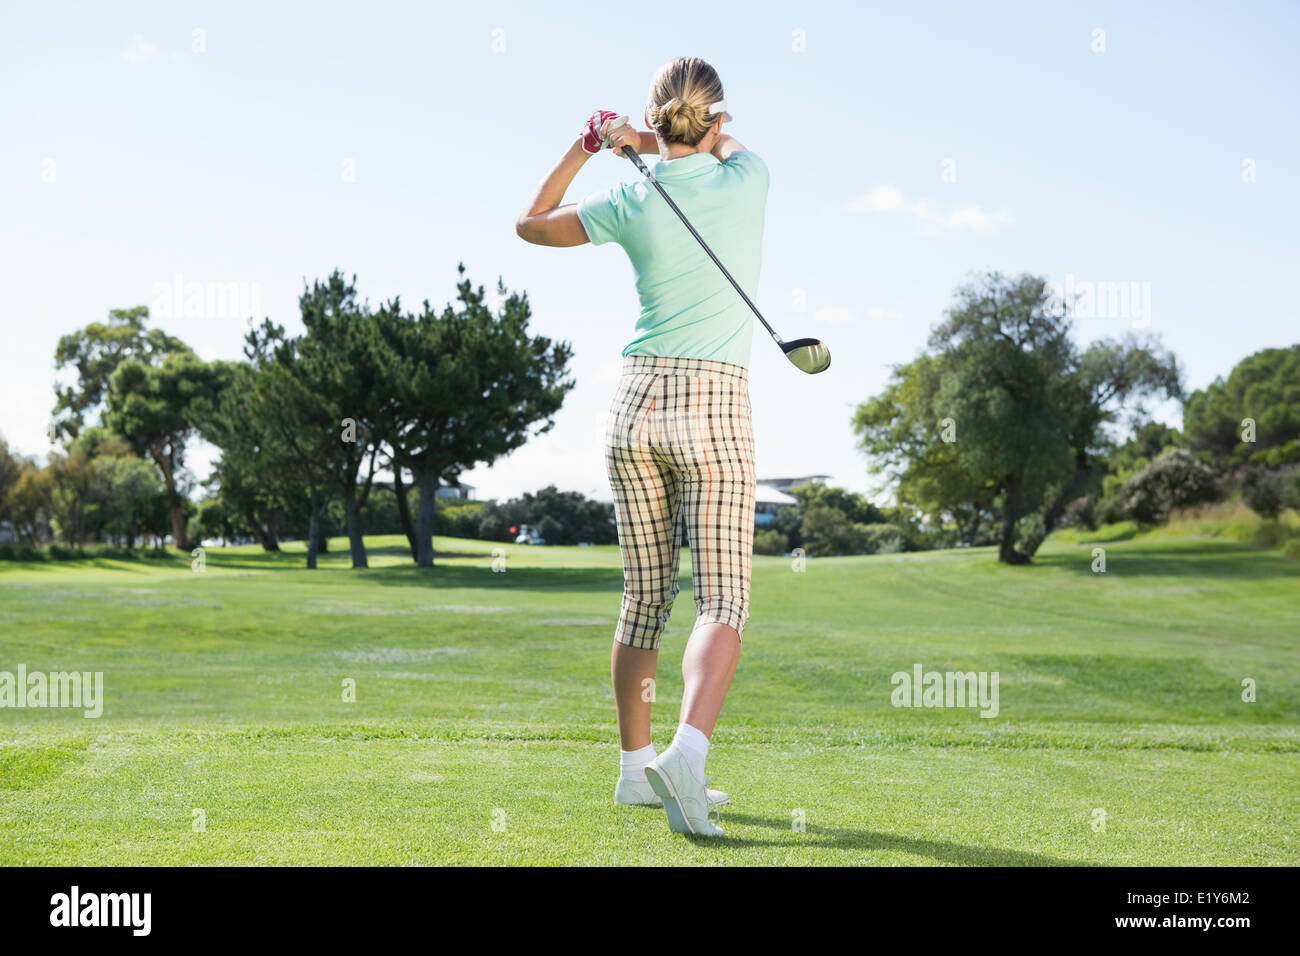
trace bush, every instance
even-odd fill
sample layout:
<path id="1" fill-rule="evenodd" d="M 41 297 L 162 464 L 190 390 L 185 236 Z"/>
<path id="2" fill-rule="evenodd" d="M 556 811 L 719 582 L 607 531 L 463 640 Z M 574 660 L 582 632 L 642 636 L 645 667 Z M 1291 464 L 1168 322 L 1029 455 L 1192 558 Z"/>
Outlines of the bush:
<path id="1" fill-rule="evenodd" d="M 766 526 L 768 530 L 775 531 L 783 535 L 786 542 L 786 551 L 803 546 L 804 541 L 801 531 L 803 516 L 799 506 L 792 506 L 777 509 L 773 515 L 770 523 Z"/>
<path id="2" fill-rule="evenodd" d="M 1099 525 L 1097 511 L 1097 502 L 1093 496 L 1086 496 L 1075 500 L 1067 506 L 1063 515 L 1063 524 L 1067 527 L 1079 528 L 1091 531 L 1096 531 Z"/>
<path id="3" fill-rule="evenodd" d="M 1036 513 L 1024 516 L 1017 521 L 1015 529 L 1017 549 L 1025 553 L 1031 554 L 1035 553 L 1047 534 L 1045 523 L 1041 514 Z"/>
<path id="4" fill-rule="evenodd" d="M 548 545 L 559 543 L 564 536 L 564 529 L 556 519 L 547 514 L 542 517 L 538 523 L 537 530 L 541 537 Z"/>
<path id="5" fill-rule="evenodd" d="M 550 544 L 571 545 L 583 542 L 598 544 L 612 544 L 618 540 L 613 520 L 614 516 L 613 505 L 589 499 L 577 492 L 562 492 L 552 485 L 533 493 L 528 493 L 500 504 L 488 503 L 484 509 L 484 516 L 492 512 L 502 520 L 499 526 L 494 520 L 488 524 L 492 530 L 500 528 L 502 536 L 491 540 L 504 540 L 509 535 L 508 528 L 526 525 L 537 528 Z M 548 516 L 552 522 L 546 525 L 553 532 L 549 536 L 541 531 L 544 521 Z M 482 532 L 483 522 L 480 520 L 480 536 L 485 536 Z"/>
<path id="6" fill-rule="evenodd" d="M 823 504 L 813 504 L 805 509 L 801 530 L 807 554 L 815 556 L 847 555 L 869 553 L 870 545 L 865 530 L 867 525 L 851 522 L 842 510 Z"/>
<path id="7" fill-rule="evenodd" d="M 1283 548 L 1282 552 L 1285 557 L 1292 560 L 1300 561 L 1300 537 L 1295 537 L 1287 541 Z"/>
<path id="8" fill-rule="evenodd" d="M 479 537 L 484 504 L 480 502 L 459 502 L 443 504 L 441 500 L 436 504 L 435 517 L 435 528 L 437 533 L 453 537 L 468 538 Z"/>
<path id="9" fill-rule="evenodd" d="M 0 548 L 0 560 L 15 561 L 41 561 L 46 559 L 46 555 L 38 549 L 28 546 L 16 546 L 12 544 L 2 544 Z"/>
<path id="10" fill-rule="evenodd" d="M 873 523 L 859 526 L 864 529 L 866 543 L 869 550 L 865 553 L 878 553 L 883 554 L 898 553 L 904 550 L 905 540 L 901 531 L 894 525 L 882 523 Z"/>
<path id="11" fill-rule="evenodd" d="M 766 528 L 755 532 L 753 549 L 755 554 L 780 556 L 786 554 L 788 550 L 788 543 L 786 535 L 780 531 L 770 528 Z"/>
<path id="12" fill-rule="evenodd" d="M 511 537 L 505 517 L 494 507 L 484 507 L 481 512 L 477 532 L 477 537 L 483 540 L 492 541 L 509 541 Z"/>
<path id="13" fill-rule="evenodd" d="M 1160 524 L 1167 520 L 1171 510 L 1217 500 L 1221 496 L 1214 472 L 1182 449 L 1169 449 L 1124 483 L 1119 496 L 1125 516 L 1147 525 Z"/>
<path id="14" fill-rule="evenodd" d="M 1245 474 L 1241 486 L 1244 503 L 1253 511 L 1265 519 L 1275 520 L 1284 508 L 1282 476 L 1279 472 L 1261 469 L 1252 469 Z"/>

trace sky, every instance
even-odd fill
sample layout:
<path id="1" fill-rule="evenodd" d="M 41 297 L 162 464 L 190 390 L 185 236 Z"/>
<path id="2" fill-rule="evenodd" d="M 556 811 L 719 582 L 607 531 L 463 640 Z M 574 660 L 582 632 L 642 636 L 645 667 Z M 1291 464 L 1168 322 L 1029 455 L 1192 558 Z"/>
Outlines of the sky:
<path id="1" fill-rule="evenodd" d="M 373 305 L 399 295 L 410 308 L 454 300 L 458 262 L 476 284 L 528 293 L 533 332 L 572 343 L 575 387 L 550 430 L 507 457 L 463 475 L 479 497 L 507 497 L 550 484 L 609 500 L 602 443 L 605 417 L 638 310 L 631 266 L 617 244 L 557 249 L 529 245 L 515 236 L 514 219 L 595 108 L 640 118 L 653 71 L 676 55 L 699 55 L 719 70 L 734 123 L 723 128 L 765 159 L 771 174 L 758 305 L 784 338 L 821 337 L 834 355 L 828 372 L 809 377 L 790 367 L 756 322 L 750 377 L 759 478 L 825 473 L 852 491 L 880 492 L 850 426 L 853 407 L 885 388 L 892 366 L 914 359 L 961 284 L 982 269 L 1040 274 L 1064 291 L 1123 290 L 1128 294 L 1075 324 L 1080 343 L 1135 330 L 1155 335 L 1180 358 L 1188 388 L 1201 388 L 1253 351 L 1296 343 L 1300 192 L 1300 5 L 1281 3 L 658 3 L 646 5 L 595 3 L 0 3 L 0 433 L 23 454 L 46 455 L 57 339 L 122 307 L 150 305 L 153 321 L 209 359 L 237 359 L 250 315 L 300 330 L 296 302 L 304 284 L 341 268 Z M 640 174 L 608 151 L 587 161 L 565 202 Z M 189 463 L 202 478 L 214 451 L 195 445 Z M 1156 417 L 1179 425 L 1179 407 L 1165 404 Z"/>

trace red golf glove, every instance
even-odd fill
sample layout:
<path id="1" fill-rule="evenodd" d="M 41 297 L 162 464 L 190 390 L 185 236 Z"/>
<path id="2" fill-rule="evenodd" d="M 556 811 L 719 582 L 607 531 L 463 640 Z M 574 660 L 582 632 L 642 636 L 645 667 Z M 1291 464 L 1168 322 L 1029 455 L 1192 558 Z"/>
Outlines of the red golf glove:
<path id="1" fill-rule="evenodd" d="M 608 128 L 607 124 L 618 117 L 617 113 L 606 110 L 598 110 L 588 118 L 583 128 L 581 145 L 584 151 L 590 154 L 594 154 L 609 146 L 606 136 Z"/>

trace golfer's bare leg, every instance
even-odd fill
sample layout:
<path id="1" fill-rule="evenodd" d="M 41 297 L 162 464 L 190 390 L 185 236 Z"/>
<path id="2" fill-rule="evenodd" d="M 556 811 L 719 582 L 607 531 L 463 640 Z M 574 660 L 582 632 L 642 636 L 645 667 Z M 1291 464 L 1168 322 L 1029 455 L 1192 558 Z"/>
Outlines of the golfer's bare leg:
<path id="1" fill-rule="evenodd" d="M 737 666 L 741 643 L 736 630 L 728 625 L 714 622 L 697 625 L 690 637 L 682 660 L 682 673 L 685 687 L 681 709 L 681 722 L 691 725 L 707 736 L 711 736 Z"/>
<path id="2" fill-rule="evenodd" d="M 611 672 L 622 751 L 640 750 L 651 743 L 651 711 L 653 696 L 653 679 L 656 671 L 658 651 L 633 647 L 614 641 L 611 657 Z"/>

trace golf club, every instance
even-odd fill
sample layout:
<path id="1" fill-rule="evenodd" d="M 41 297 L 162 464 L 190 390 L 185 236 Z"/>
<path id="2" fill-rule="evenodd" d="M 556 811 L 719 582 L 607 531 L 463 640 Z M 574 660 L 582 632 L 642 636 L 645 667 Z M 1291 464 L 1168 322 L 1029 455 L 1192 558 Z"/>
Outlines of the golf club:
<path id="1" fill-rule="evenodd" d="M 737 291 L 790 361 L 800 370 L 810 374 L 820 373 L 830 366 L 831 357 L 828 348 L 819 339 L 803 338 L 789 342 L 783 341 L 762 315 L 756 306 L 699 234 L 632 147 L 626 147 L 623 151 L 649 180 Z M 621 117 L 622 122 L 612 121 L 611 132 L 626 122 L 626 117 Z"/>

